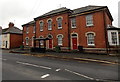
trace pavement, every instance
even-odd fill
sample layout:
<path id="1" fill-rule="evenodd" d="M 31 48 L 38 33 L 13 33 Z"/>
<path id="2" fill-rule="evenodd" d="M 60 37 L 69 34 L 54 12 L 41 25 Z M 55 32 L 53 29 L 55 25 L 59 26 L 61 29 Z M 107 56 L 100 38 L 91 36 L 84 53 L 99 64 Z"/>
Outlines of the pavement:
<path id="1" fill-rule="evenodd" d="M 27 50 L 23 50 L 14 49 L 10 50 L 3 50 L 3 52 L 6 52 L 10 53 L 8 52 L 13 53 L 20 53 L 24 55 L 31 55 L 39 57 L 43 56 L 46 57 L 50 57 L 57 58 L 66 59 L 73 60 L 84 61 L 95 62 L 99 63 L 114 64 L 119 64 L 119 60 L 118 62 L 119 58 L 119 57 L 115 55 L 110 55 L 96 54 L 92 54 L 86 53 L 88 54 L 84 53 L 79 53 L 81 52 L 75 53 L 76 52 L 70 53 L 66 53 L 60 52 L 62 53 L 53 52 L 39 53 L 32 53 Z"/>

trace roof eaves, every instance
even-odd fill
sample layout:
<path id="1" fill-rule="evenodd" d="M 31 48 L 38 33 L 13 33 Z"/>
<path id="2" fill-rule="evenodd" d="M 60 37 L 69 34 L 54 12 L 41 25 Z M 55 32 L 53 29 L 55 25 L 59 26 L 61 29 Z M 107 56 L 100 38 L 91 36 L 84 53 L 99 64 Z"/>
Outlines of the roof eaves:
<path id="1" fill-rule="evenodd" d="M 35 21 L 31 21 L 27 23 L 22 25 L 22 27 L 29 25 L 35 25 Z"/>

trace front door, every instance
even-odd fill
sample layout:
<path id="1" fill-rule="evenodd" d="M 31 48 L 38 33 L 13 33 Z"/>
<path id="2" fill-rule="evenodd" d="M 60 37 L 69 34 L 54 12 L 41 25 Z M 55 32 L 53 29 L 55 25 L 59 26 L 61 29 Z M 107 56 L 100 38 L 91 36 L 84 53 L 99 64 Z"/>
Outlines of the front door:
<path id="1" fill-rule="evenodd" d="M 72 43 L 73 49 L 77 49 L 77 38 L 75 37 L 73 38 L 72 39 Z"/>
<path id="2" fill-rule="evenodd" d="M 52 39 L 50 39 L 49 42 L 49 48 L 52 48 Z"/>

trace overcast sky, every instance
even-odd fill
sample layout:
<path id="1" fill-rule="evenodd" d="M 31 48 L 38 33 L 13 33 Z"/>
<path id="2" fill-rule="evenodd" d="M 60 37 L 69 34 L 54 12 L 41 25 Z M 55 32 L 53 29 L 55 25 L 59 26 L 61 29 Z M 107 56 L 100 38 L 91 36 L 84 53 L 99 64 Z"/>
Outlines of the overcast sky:
<path id="1" fill-rule="evenodd" d="M 119 27 L 118 26 L 118 3 L 120 0 L 0 0 L 0 26 L 4 27 L 2 28 L 6 28 L 8 27 L 8 23 L 10 22 L 14 22 L 17 27 L 21 29 L 23 28 L 20 26 L 28 22 L 33 20 L 33 18 L 37 17 L 52 10 L 62 7 L 66 7 L 72 9 L 74 9 L 82 7 L 89 5 L 105 6 L 109 6 L 108 7 L 112 15 L 114 20 L 113 22 L 113 26 Z"/>

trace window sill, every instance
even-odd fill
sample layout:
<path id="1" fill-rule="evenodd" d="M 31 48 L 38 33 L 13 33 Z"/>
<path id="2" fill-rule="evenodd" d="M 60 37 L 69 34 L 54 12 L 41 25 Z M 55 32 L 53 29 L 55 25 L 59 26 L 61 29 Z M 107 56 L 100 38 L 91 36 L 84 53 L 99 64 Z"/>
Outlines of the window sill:
<path id="1" fill-rule="evenodd" d="M 70 28 L 75 29 L 77 27 L 72 27 Z"/>
<path id="2" fill-rule="evenodd" d="M 52 31 L 52 29 L 48 29 L 48 31 Z"/>
<path id="3" fill-rule="evenodd" d="M 58 44 L 58 46 L 64 46 L 62 44 Z"/>
<path id="4" fill-rule="evenodd" d="M 95 44 L 91 45 L 93 44 L 88 44 L 88 46 L 93 47 L 95 47 Z"/>
<path id="5" fill-rule="evenodd" d="M 58 27 L 58 29 L 62 29 L 62 27 Z"/>
<path id="6" fill-rule="evenodd" d="M 40 32 L 43 32 L 43 30 L 40 30 Z"/>
<path id="7" fill-rule="evenodd" d="M 91 24 L 90 25 L 86 25 L 86 27 L 93 27 L 95 25 Z"/>

